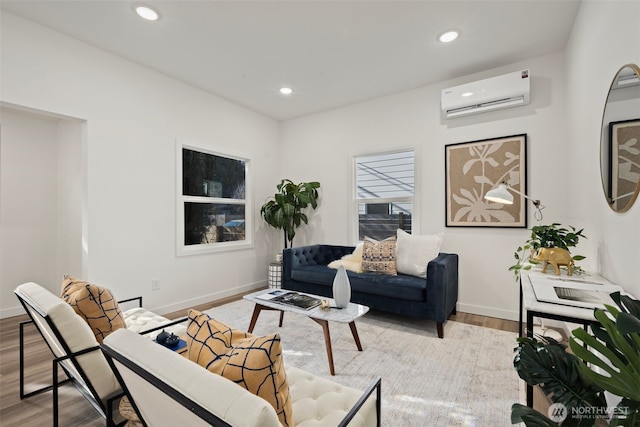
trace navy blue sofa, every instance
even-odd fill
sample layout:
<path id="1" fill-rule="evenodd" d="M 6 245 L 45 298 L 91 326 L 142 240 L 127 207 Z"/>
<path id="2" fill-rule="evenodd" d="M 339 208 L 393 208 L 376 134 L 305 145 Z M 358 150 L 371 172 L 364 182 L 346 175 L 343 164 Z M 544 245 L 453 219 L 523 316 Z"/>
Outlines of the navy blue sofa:
<path id="1" fill-rule="evenodd" d="M 455 314 L 458 292 L 458 254 L 441 253 L 427 264 L 427 279 L 401 274 L 394 276 L 377 273 L 357 273 L 347 270 L 352 292 L 350 301 L 368 306 L 373 309 L 420 318 L 435 320 L 438 336 L 443 339 L 443 324 L 451 314 Z M 355 248 L 351 246 L 319 245 L 310 245 L 301 247 L 285 249 L 283 253 L 282 288 L 328 297 L 332 297 L 332 285 L 337 270 L 327 267 L 329 263 L 353 252 Z"/>

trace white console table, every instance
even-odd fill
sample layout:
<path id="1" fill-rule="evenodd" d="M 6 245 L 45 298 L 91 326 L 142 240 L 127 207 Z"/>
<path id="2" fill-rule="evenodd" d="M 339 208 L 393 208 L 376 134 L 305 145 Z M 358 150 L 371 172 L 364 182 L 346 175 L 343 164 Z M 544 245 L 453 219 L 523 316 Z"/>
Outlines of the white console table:
<path id="1" fill-rule="evenodd" d="M 556 276 L 552 273 L 545 274 L 538 270 L 532 270 L 521 274 L 520 281 L 520 302 L 519 325 L 519 336 L 523 335 L 523 313 L 526 317 L 526 333 L 527 337 L 533 337 L 533 319 L 537 317 L 581 324 L 585 329 L 593 324 L 598 323 L 594 316 L 593 308 L 586 308 L 572 305 L 571 301 L 565 300 L 560 303 L 546 302 L 538 300 L 534 291 L 534 283 L 544 284 L 545 286 L 564 285 L 577 288 L 583 287 L 587 289 L 608 292 L 622 291 L 620 287 L 613 284 L 601 276 L 587 273 L 573 276 Z M 533 400 L 533 390 L 532 386 L 527 386 L 527 405 L 532 408 Z"/>

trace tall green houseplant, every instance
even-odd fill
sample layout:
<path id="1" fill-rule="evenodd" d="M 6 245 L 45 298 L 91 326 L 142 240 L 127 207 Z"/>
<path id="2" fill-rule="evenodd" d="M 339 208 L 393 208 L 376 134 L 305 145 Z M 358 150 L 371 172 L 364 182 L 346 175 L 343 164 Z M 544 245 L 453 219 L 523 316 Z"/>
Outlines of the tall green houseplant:
<path id="1" fill-rule="evenodd" d="M 261 208 L 260 214 L 268 224 L 274 228 L 283 230 L 284 236 L 284 248 L 292 247 L 297 228 L 303 223 L 308 224 L 308 218 L 304 211 L 309 207 L 316 210 L 319 194 L 318 190 L 320 187 L 320 182 L 304 182 L 297 184 L 287 179 L 283 179 L 277 186 L 277 191 L 274 196 L 267 201 Z"/>

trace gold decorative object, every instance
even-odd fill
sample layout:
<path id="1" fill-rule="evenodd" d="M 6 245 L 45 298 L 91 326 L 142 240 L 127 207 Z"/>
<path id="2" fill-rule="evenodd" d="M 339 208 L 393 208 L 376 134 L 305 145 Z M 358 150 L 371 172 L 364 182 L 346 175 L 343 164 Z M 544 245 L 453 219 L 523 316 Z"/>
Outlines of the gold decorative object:
<path id="1" fill-rule="evenodd" d="M 330 300 L 322 299 L 321 302 L 320 308 L 324 310 L 326 310 L 330 309 Z"/>
<path id="2" fill-rule="evenodd" d="M 559 266 L 566 266 L 568 270 L 568 275 L 571 276 L 573 272 L 574 261 L 569 251 L 559 248 L 539 248 L 533 258 L 536 261 L 544 262 L 542 272 L 546 273 L 547 265 L 551 264 L 554 268 L 556 275 L 561 275 Z"/>

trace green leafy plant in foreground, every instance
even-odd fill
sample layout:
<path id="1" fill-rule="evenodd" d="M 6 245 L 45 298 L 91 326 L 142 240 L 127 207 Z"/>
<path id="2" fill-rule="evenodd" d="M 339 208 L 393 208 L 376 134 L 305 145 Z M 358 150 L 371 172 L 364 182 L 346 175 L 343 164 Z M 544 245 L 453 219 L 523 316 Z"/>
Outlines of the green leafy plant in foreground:
<path id="1" fill-rule="evenodd" d="M 513 363 L 518 375 L 530 385 L 539 385 L 542 391 L 552 402 L 565 405 L 567 417 L 560 425 L 565 426 L 640 426 L 640 301 L 617 293 L 610 294 L 618 307 L 606 306 L 606 310 L 596 308 L 594 315 L 599 324 L 593 325 L 591 334 L 583 329 L 573 330 L 569 344 L 573 354 L 566 352 L 566 347 L 549 338 L 520 338 Z M 527 427 L 555 426 L 559 424 L 531 408 L 515 403 L 512 407 L 512 423 L 524 422 Z M 604 391 L 623 398 L 616 407 L 608 407 Z"/>
<path id="2" fill-rule="evenodd" d="M 522 270 L 528 270 L 538 262 L 531 258 L 539 248 L 551 248 L 555 247 L 564 249 L 570 252 L 569 248 L 577 246 L 581 237 L 587 239 L 582 233 L 583 229 L 578 230 L 572 226 L 564 227 L 557 223 L 553 223 L 549 225 L 541 225 L 532 227 L 530 237 L 523 245 L 518 247 L 514 253 L 516 263 L 508 268 L 514 272 L 515 280 L 518 281 Z M 573 261 L 579 261 L 586 258 L 581 255 L 572 255 Z M 573 271 L 580 271 L 580 267 L 575 267 Z"/>

